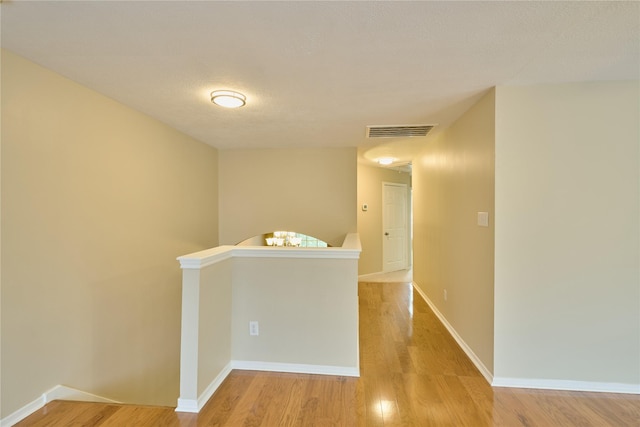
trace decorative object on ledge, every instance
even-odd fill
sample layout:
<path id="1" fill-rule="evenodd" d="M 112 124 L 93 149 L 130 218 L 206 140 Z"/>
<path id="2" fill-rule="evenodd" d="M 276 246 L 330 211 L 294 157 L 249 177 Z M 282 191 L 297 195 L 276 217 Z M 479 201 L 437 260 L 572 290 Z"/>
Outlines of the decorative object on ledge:
<path id="1" fill-rule="evenodd" d="M 303 238 L 301 238 L 296 236 L 296 232 L 278 231 L 273 232 L 271 237 L 266 237 L 265 239 L 268 246 L 276 246 L 299 247 Z"/>
<path id="2" fill-rule="evenodd" d="M 287 231 L 275 231 L 275 232 L 263 235 L 264 236 L 264 240 L 267 246 L 276 247 L 292 247 L 315 248 L 326 248 L 330 246 L 325 242 L 314 237 L 299 233 Z"/>

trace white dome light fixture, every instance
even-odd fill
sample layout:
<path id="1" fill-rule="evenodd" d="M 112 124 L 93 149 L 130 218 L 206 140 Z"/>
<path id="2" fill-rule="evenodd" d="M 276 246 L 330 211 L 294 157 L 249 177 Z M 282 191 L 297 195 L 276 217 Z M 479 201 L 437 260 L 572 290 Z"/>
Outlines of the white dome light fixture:
<path id="1" fill-rule="evenodd" d="M 394 158 L 388 157 L 378 158 L 378 163 L 381 165 L 388 165 L 392 164 L 395 160 Z"/>
<path id="2" fill-rule="evenodd" d="M 211 102 L 217 105 L 227 108 L 237 108 L 246 105 L 246 96 L 238 92 L 227 90 L 218 90 L 211 92 Z"/>

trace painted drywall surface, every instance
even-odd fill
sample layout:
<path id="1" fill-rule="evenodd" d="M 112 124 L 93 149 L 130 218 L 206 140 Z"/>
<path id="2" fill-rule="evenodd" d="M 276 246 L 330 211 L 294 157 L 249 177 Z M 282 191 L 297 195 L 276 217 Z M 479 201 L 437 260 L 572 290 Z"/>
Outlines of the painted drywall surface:
<path id="1" fill-rule="evenodd" d="M 252 237 L 243 241 L 238 243 L 237 245 L 244 246 L 267 246 L 265 234 L 261 234 Z"/>
<path id="2" fill-rule="evenodd" d="M 59 383 L 120 401 L 153 404 L 174 405 L 178 394 L 179 374 L 181 272 L 175 257 L 217 244 L 217 151 L 126 107 L 3 50 L 2 65 L 2 333 L 2 416 L 8 415 Z"/>
<path id="3" fill-rule="evenodd" d="M 212 380 L 218 376 L 229 363 L 231 359 L 231 349 L 232 287 L 232 270 L 233 264 L 231 258 L 206 267 L 200 271 L 199 320 L 198 359 L 198 397 L 202 394 Z"/>
<path id="4" fill-rule="evenodd" d="M 498 87 L 496 98 L 496 196 L 495 345 L 496 377 L 634 384 L 640 384 L 639 161 L 640 90 L 638 82 L 589 83 L 522 87 Z"/>
<path id="5" fill-rule="evenodd" d="M 237 361 L 253 361 L 288 364 L 321 365 L 358 368 L 358 334 L 357 263 L 352 260 L 318 259 L 240 258 L 235 258 L 233 285 L 232 358 Z M 249 321 L 259 321 L 259 336 L 249 336 Z"/>
<path id="6" fill-rule="evenodd" d="M 358 205 L 357 209 L 358 229 L 362 245 L 362 251 L 359 263 L 359 275 L 383 272 L 383 254 L 382 249 L 383 227 L 382 188 L 383 182 L 387 182 L 407 184 L 408 189 L 411 185 L 411 177 L 409 173 L 395 171 L 385 168 L 358 164 Z M 361 210 L 363 203 L 368 205 L 368 211 Z"/>
<path id="7" fill-rule="evenodd" d="M 494 90 L 482 98 L 437 139 L 428 143 L 424 152 L 413 164 L 414 228 L 414 281 L 435 305 L 489 371 L 493 371 L 493 338 L 494 192 Z M 489 227 L 477 226 L 477 212 L 489 212 Z M 447 301 L 443 298 L 446 289 Z"/>
<path id="8" fill-rule="evenodd" d="M 346 234 L 357 231 L 356 206 L 357 180 L 356 150 L 349 148 L 319 148 L 315 149 L 228 150 L 220 151 L 220 212 L 219 216 L 220 244 L 236 244 L 253 236 L 278 230 L 294 231 L 318 238 L 334 246 L 340 246 Z"/>

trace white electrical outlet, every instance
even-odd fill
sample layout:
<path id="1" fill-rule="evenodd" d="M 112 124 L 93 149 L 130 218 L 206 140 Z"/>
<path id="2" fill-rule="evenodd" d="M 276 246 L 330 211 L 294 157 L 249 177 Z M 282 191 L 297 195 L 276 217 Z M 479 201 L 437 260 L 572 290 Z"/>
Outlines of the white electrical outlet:
<path id="1" fill-rule="evenodd" d="M 446 288 L 444 291 L 444 301 L 446 302 L 448 297 Z"/>
<path id="2" fill-rule="evenodd" d="M 250 321 L 249 324 L 249 332 L 251 336 L 258 336 L 259 334 L 259 325 L 258 321 Z"/>

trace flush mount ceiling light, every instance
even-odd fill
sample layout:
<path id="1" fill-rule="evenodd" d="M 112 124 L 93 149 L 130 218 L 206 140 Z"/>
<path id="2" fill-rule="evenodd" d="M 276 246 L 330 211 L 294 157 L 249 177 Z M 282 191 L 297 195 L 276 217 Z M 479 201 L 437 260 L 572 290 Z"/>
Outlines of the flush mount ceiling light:
<path id="1" fill-rule="evenodd" d="M 219 90 L 211 92 L 211 102 L 217 105 L 227 108 L 237 108 L 245 105 L 246 101 L 246 97 L 242 94 L 234 91 L 226 90 Z"/>
<path id="2" fill-rule="evenodd" d="M 390 157 L 384 157 L 378 159 L 378 163 L 381 165 L 389 165 L 393 163 L 395 159 Z"/>

